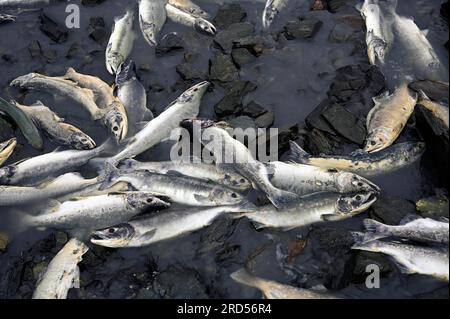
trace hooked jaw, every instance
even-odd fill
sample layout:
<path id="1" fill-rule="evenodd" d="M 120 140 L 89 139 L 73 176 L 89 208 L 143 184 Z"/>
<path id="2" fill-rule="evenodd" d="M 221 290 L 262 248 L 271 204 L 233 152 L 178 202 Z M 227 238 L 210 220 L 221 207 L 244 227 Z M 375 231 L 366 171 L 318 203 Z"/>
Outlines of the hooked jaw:
<path id="1" fill-rule="evenodd" d="M 204 33 L 208 35 L 214 36 L 216 34 L 217 30 L 215 26 L 211 23 L 206 20 L 199 18 L 198 17 L 195 21 L 194 28 L 198 31 Z"/>
<path id="2" fill-rule="evenodd" d="M 91 243 L 101 246 L 111 248 L 115 248 L 126 247 L 130 243 L 133 238 L 135 234 L 134 227 L 129 224 L 120 225 L 93 232 L 91 239 Z"/>
<path id="3" fill-rule="evenodd" d="M 375 153 L 383 150 L 390 146 L 392 144 L 390 141 L 390 133 L 386 130 L 382 128 L 375 130 L 368 137 L 364 148 L 363 151 L 370 153 Z"/>

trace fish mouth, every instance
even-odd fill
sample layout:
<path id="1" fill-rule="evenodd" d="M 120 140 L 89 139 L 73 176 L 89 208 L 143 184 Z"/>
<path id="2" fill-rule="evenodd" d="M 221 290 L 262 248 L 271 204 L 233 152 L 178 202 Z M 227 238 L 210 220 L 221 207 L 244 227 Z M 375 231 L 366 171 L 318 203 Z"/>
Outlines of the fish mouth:
<path id="1" fill-rule="evenodd" d="M 198 125 L 202 128 L 200 129 L 205 129 L 213 126 L 215 122 L 211 120 L 202 118 L 189 118 L 191 119 L 186 119 L 181 122 L 180 125 L 181 127 L 186 129 L 191 132 L 193 131 L 195 126 Z"/>

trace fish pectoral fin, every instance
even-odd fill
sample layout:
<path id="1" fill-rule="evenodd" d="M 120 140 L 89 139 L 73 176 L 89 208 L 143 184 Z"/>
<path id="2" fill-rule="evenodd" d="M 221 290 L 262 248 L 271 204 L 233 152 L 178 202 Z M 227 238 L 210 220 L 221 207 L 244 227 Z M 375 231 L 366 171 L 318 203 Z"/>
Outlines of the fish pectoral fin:
<path id="1" fill-rule="evenodd" d="M 401 273 L 410 275 L 418 273 L 416 271 L 412 269 L 407 267 L 405 264 L 393 257 L 390 258 L 393 262 L 398 268 L 401 272 Z"/>
<path id="2" fill-rule="evenodd" d="M 53 213 L 57 211 L 60 207 L 63 204 L 57 200 L 49 200 L 48 204 L 47 205 L 47 210 L 49 213 Z"/>
<path id="3" fill-rule="evenodd" d="M 147 108 L 144 112 L 143 121 L 148 122 L 154 119 L 154 115 L 152 111 L 151 110 Z"/>
<path id="4" fill-rule="evenodd" d="M 157 229 L 155 228 L 154 228 L 150 230 L 145 233 L 141 236 L 140 236 L 142 241 L 147 241 L 151 239 L 156 233 Z"/>
<path id="5" fill-rule="evenodd" d="M 255 230 L 259 231 L 264 229 L 268 227 L 267 226 L 259 222 L 253 221 L 251 221 L 251 223 L 255 229 Z"/>
<path id="6" fill-rule="evenodd" d="M 325 215 L 321 215 L 321 219 L 324 221 L 338 221 L 342 220 L 342 216 L 338 215 L 330 214 L 323 214 Z"/>
<path id="7" fill-rule="evenodd" d="M 202 195 L 196 194 L 194 194 L 194 198 L 200 203 L 211 203 L 211 199 L 208 197 Z"/>

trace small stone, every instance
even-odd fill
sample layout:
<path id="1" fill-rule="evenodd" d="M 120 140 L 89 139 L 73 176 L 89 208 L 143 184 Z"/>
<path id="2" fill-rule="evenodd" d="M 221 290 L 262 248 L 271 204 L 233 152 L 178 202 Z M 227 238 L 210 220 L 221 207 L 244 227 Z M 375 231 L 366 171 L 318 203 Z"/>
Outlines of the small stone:
<path id="1" fill-rule="evenodd" d="M 152 71 L 151 70 L 151 68 L 150 64 L 144 63 L 138 65 L 140 66 L 138 67 L 139 71 L 148 72 Z"/>
<path id="2" fill-rule="evenodd" d="M 35 265 L 34 266 L 32 270 L 33 274 L 33 278 L 36 280 L 38 280 L 47 268 L 49 262 L 45 261 L 41 261 L 43 262 L 40 262 Z"/>
<path id="3" fill-rule="evenodd" d="M 220 29 L 224 29 L 235 23 L 238 23 L 244 21 L 247 15 L 240 5 L 236 3 L 232 3 L 234 4 L 225 5 L 220 8 L 216 16 L 213 21 L 213 23 L 216 27 Z"/>
<path id="4" fill-rule="evenodd" d="M 99 44 L 104 46 L 107 42 L 109 38 L 109 33 L 107 29 L 106 30 L 106 25 L 103 18 L 101 17 L 91 17 L 90 20 L 88 29 L 89 37 Z"/>
<path id="5" fill-rule="evenodd" d="M 9 243 L 9 239 L 8 235 L 4 233 L 0 233 L 0 252 L 5 252 Z"/>
<path id="6" fill-rule="evenodd" d="M 190 80 L 203 79 L 205 78 L 205 74 L 201 71 L 190 64 L 188 63 L 183 63 L 176 66 L 176 70 L 183 80 Z"/>
<path id="7" fill-rule="evenodd" d="M 240 68 L 246 64 L 250 63 L 254 61 L 255 61 L 255 56 L 249 52 L 250 51 L 245 48 L 236 48 L 232 50 L 232 56 L 234 63 L 240 67 Z"/>
<path id="8" fill-rule="evenodd" d="M 443 195 L 433 197 L 420 199 L 420 200 L 416 202 L 416 208 L 420 213 L 423 217 L 432 218 L 437 218 L 442 217 L 449 218 L 449 198 Z"/>
<path id="9" fill-rule="evenodd" d="M 385 197 L 381 196 L 372 206 L 370 213 L 370 217 L 377 220 L 382 222 L 388 225 L 399 225 L 401 220 L 408 214 L 416 214 L 415 204 L 401 198 L 391 197 Z"/>
<path id="10" fill-rule="evenodd" d="M 210 62 L 210 80 L 216 80 L 222 82 L 230 82 L 238 80 L 239 76 L 239 72 L 232 60 L 231 56 L 222 54 L 220 54 L 213 58 Z"/>
<path id="11" fill-rule="evenodd" d="M 183 39 L 175 32 L 171 32 L 163 37 L 159 42 L 156 47 L 156 54 L 159 55 L 163 55 L 171 52 L 183 50 L 185 46 L 185 43 Z"/>
<path id="12" fill-rule="evenodd" d="M 29 44 L 28 49 L 30 53 L 30 54 L 33 59 L 41 56 L 42 52 L 41 46 L 39 42 L 40 41 L 34 40 Z"/>
<path id="13" fill-rule="evenodd" d="M 66 233 L 62 232 L 56 232 L 55 235 L 56 246 L 64 246 L 68 241 L 68 235 Z"/>
<path id="14" fill-rule="evenodd" d="M 272 126 L 274 124 L 275 120 L 275 114 L 272 112 L 270 111 L 258 117 L 255 121 L 256 125 L 260 128 L 268 128 Z"/>
<path id="15" fill-rule="evenodd" d="M 43 52 L 42 55 L 46 60 L 48 63 L 52 63 L 56 61 L 57 59 L 57 51 L 55 50 L 47 50 Z"/>
<path id="16" fill-rule="evenodd" d="M 85 56 L 85 52 L 79 42 L 76 42 L 72 44 L 68 51 L 66 55 L 66 58 L 70 59 L 79 58 Z"/>
<path id="17" fill-rule="evenodd" d="M 311 11 L 317 11 L 326 10 L 327 8 L 327 1 L 325 0 L 314 0 L 314 2 L 312 6 Z"/>
<path id="18" fill-rule="evenodd" d="M 243 112 L 244 114 L 254 118 L 256 118 L 266 113 L 267 113 L 267 109 L 266 109 L 258 103 L 254 101 L 252 101 L 246 105 L 243 110 Z"/>
<path id="19" fill-rule="evenodd" d="M 233 46 L 236 48 L 245 48 L 252 54 L 257 57 L 259 57 L 264 51 L 264 44 L 265 40 L 263 37 L 259 36 L 246 36 L 248 37 L 243 37 L 233 41 Z"/>
<path id="20" fill-rule="evenodd" d="M 50 18 L 44 14 L 40 14 L 40 30 L 47 36 L 52 40 L 57 43 L 62 43 L 66 42 L 68 37 L 68 33 L 65 28 L 64 28 L 60 26 L 54 21 Z"/>
<path id="21" fill-rule="evenodd" d="M 253 25 L 249 23 L 236 23 L 231 25 L 225 30 L 220 32 L 215 36 L 214 40 L 225 53 L 230 53 L 233 47 L 233 43 L 237 41 L 242 38 L 254 35 L 255 29 Z"/>
<path id="22" fill-rule="evenodd" d="M 234 114 L 238 113 L 242 110 L 242 106 L 243 98 L 249 93 L 256 90 L 257 86 L 253 83 L 248 81 L 236 81 L 233 85 L 225 97 L 215 105 L 215 112 L 218 117 L 221 118 L 225 116 Z"/>
<path id="23" fill-rule="evenodd" d="M 238 117 L 237 117 L 228 121 L 228 124 L 232 126 L 234 128 L 240 128 L 244 130 L 249 129 L 249 128 L 254 129 L 256 128 L 255 121 L 255 120 L 247 116 L 240 116 Z"/>
<path id="24" fill-rule="evenodd" d="M 353 28 L 352 28 L 346 24 L 342 23 L 340 23 L 335 26 L 331 33 L 329 38 L 330 42 L 335 43 L 345 43 L 351 40 L 352 37 L 355 32 Z"/>
<path id="25" fill-rule="evenodd" d="M 288 40 L 313 38 L 321 28 L 323 26 L 323 22 L 319 20 L 315 19 L 305 19 L 303 20 L 290 22 L 286 25 L 285 30 L 285 35 Z"/>

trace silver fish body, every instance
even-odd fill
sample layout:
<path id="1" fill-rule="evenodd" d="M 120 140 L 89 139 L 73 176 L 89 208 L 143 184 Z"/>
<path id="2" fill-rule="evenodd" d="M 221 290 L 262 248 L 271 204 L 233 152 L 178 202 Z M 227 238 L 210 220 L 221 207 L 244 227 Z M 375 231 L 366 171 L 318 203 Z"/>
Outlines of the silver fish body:
<path id="1" fill-rule="evenodd" d="M 70 239 L 52 260 L 38 281 L 38 282 L 32 297 L 34 299 L 67 299 L 68 291 L 72 288 L 80 288 L 80 272 L 77 264 L 82 261 L 82 256 L 88 251 L 88 247 L 82 242 L 77 239 Z"/>
<path id="2" fill-rule="evenodd" d="M 140 27 L 143 35 L 148 44 L 153 47 L 157 45 L 158 41 L 159 34 L 162 28 L 166 21 L 167 17 L 165 6 L 165 1 L 161 0 L 139 0 L 139 17 Z"/>
<path id="3" fill-rule="evenodd" d="M 321 192 L 350 193 L 355 192 L 368 191 L 381 192 L 380 188 L 366 179 L 353 173 L 342 171 L 329 169 L 325 169 L 308 165 L 296 164 L 289 164 L 281 162 L 272 162 L 267 164 L 270 180 L 275 187 L 300 195 L 306 195 Z"/>
<path id="4" fill-rule="evenodd" d="M 12 15 L 6 14 L 4 14 L 0 13 L 0 24 L 10 22 L 14 22 L 16 19 L 16 17 Z"/>
<path id="5" fill-rule="evenodd" d="M 263 27 L 264 27 L 267 31 L 273 23 L 276 17 L 281 11 L 287 7 L 289 0 L 267 0 L 263 13 L 262 22 Z"/>
<path id="6" fill-rule="evenodd" d="M 244 205 L 204 208 L 193 208 L 181 210 L 168 211 L 140 218 L 121 225 L 94 232 L 91 242 L 97 245 L 113 248 L 124 247 L 138 247 L 147 246 L 159 242 L 176 238 L 204 228 L 208 226 L 221 215 L 245 211 L 248 208 Z"/>
<path id="7" fill-rule="evenodd" d="M 255 213 L 245 213 L 241 215 L 250 219 L 254 224 L 257 229 L 268 228 L 273 228 L 285 230 L 289 230 L 314 224 L 329 221 L 335 221 L 347 219 L 365 211 L 377 200 L 376 194 L 372 192 L 366 192 L 353 195 L 349 195 L 330 193 L 318 193 L 305 196 L 287 206 L 279 212 L 270 205 L 258 208 Z"/>
<path id="8" fill-rule="evenodd" d="M 198 6 L 193 1 L 189 0 L 168 0 L 168 4 L 177 8 L 185 12 L 186 12 L 195 17 L 207 19 L 209 18 L 209 14 Z"/>
<path id="9" fill-rule="evenodd" d="M 60 78 L 54 78 L 35 73 L 31 73 L 20 77 L 11 82 L 11 86 L 18 86 L 22 88 L 33 90 L 38 90 L 57 95 L 67 98 L 83 107 L 84 109 L 88 111 L 93 120 L 98 120 L 104 117 L 105 112 L 96 105 L 94 93 L 90 90 L 80 88 L 72 82 L 64 80 Z"/>
<path id="10" fill-rule="evenodd" d="M 201 179 L 207 181 L 212 181 L 231 188 L 241 190 L 247 190 L 251 188 L 251 184 L 244 178 L 238 174 L 236 174 L 234 170 L 226 169 L 222 170 L 216 166 L 211 164 L 199 163 L 200 164 L 195 163 L 175 162 L 171 161 L 165 162 L 140 162 L 133 160 L 125 160 L 119 167 L 120 171 L 125 172 L 141 171 L 145 170 L 161 174 L 171 174 L 175 173 L 194 178 Z"/>
<path id="11" fill-rule="evenodd" d="M 68 230 L 85 229 L 90 230 L 103 228 L 113 226 L 129 220 L 140 213 L 147 208 L 166 208 L 170 205 L 147 192 L 127 192 L 125 193 L 119 193 L 88 197 L 67 201 L 63 203 L 55 203 L 50 207 L 45 209 L 36 216 L 26 215 L 22 216 L 22 222 L 23 227 L 32 227 Z"/>
<path id="12" fill-rule="evenodd" d="M 217 29 L 212 23 L 205 19 L 200 17 L 196 17 L 182 10 L 181 10 L 174 6 L 167 4 L 166 6 L 166 10 L 168 18 L 174 21 L 186 26 L 191 27 L 200 32 L 210 35 L 216 35 Z"/>
<path id="13" fill-rule="evenodd" d="M 419 274 L 431 276 L 444 281 L 449 281 L 449 252 L 448 247 L 442 248 L 427 246 L 417 246 L 393 241 L 391 242 L 375 240 L 370 242 L 356 243 L 353 247 L 353 249 L 386 254 L 394 260 L 402 272 L 408 274 Z"/>
<path id="14" fill-rule="evenodd" d="M 130 10 L 125 13 L 125 15 L 120 17 L 115 17 L 114 22 L 114 26 L 107 47 L 105 55 L 106 55 L 106 67 L 109 73 L 113 75 L 117 73 L 121 66 L 126 60 L 130 54 L 132 50 L 133 44 L 135 37 L 133 30 L 134 16 L 134 12 Z"/>

